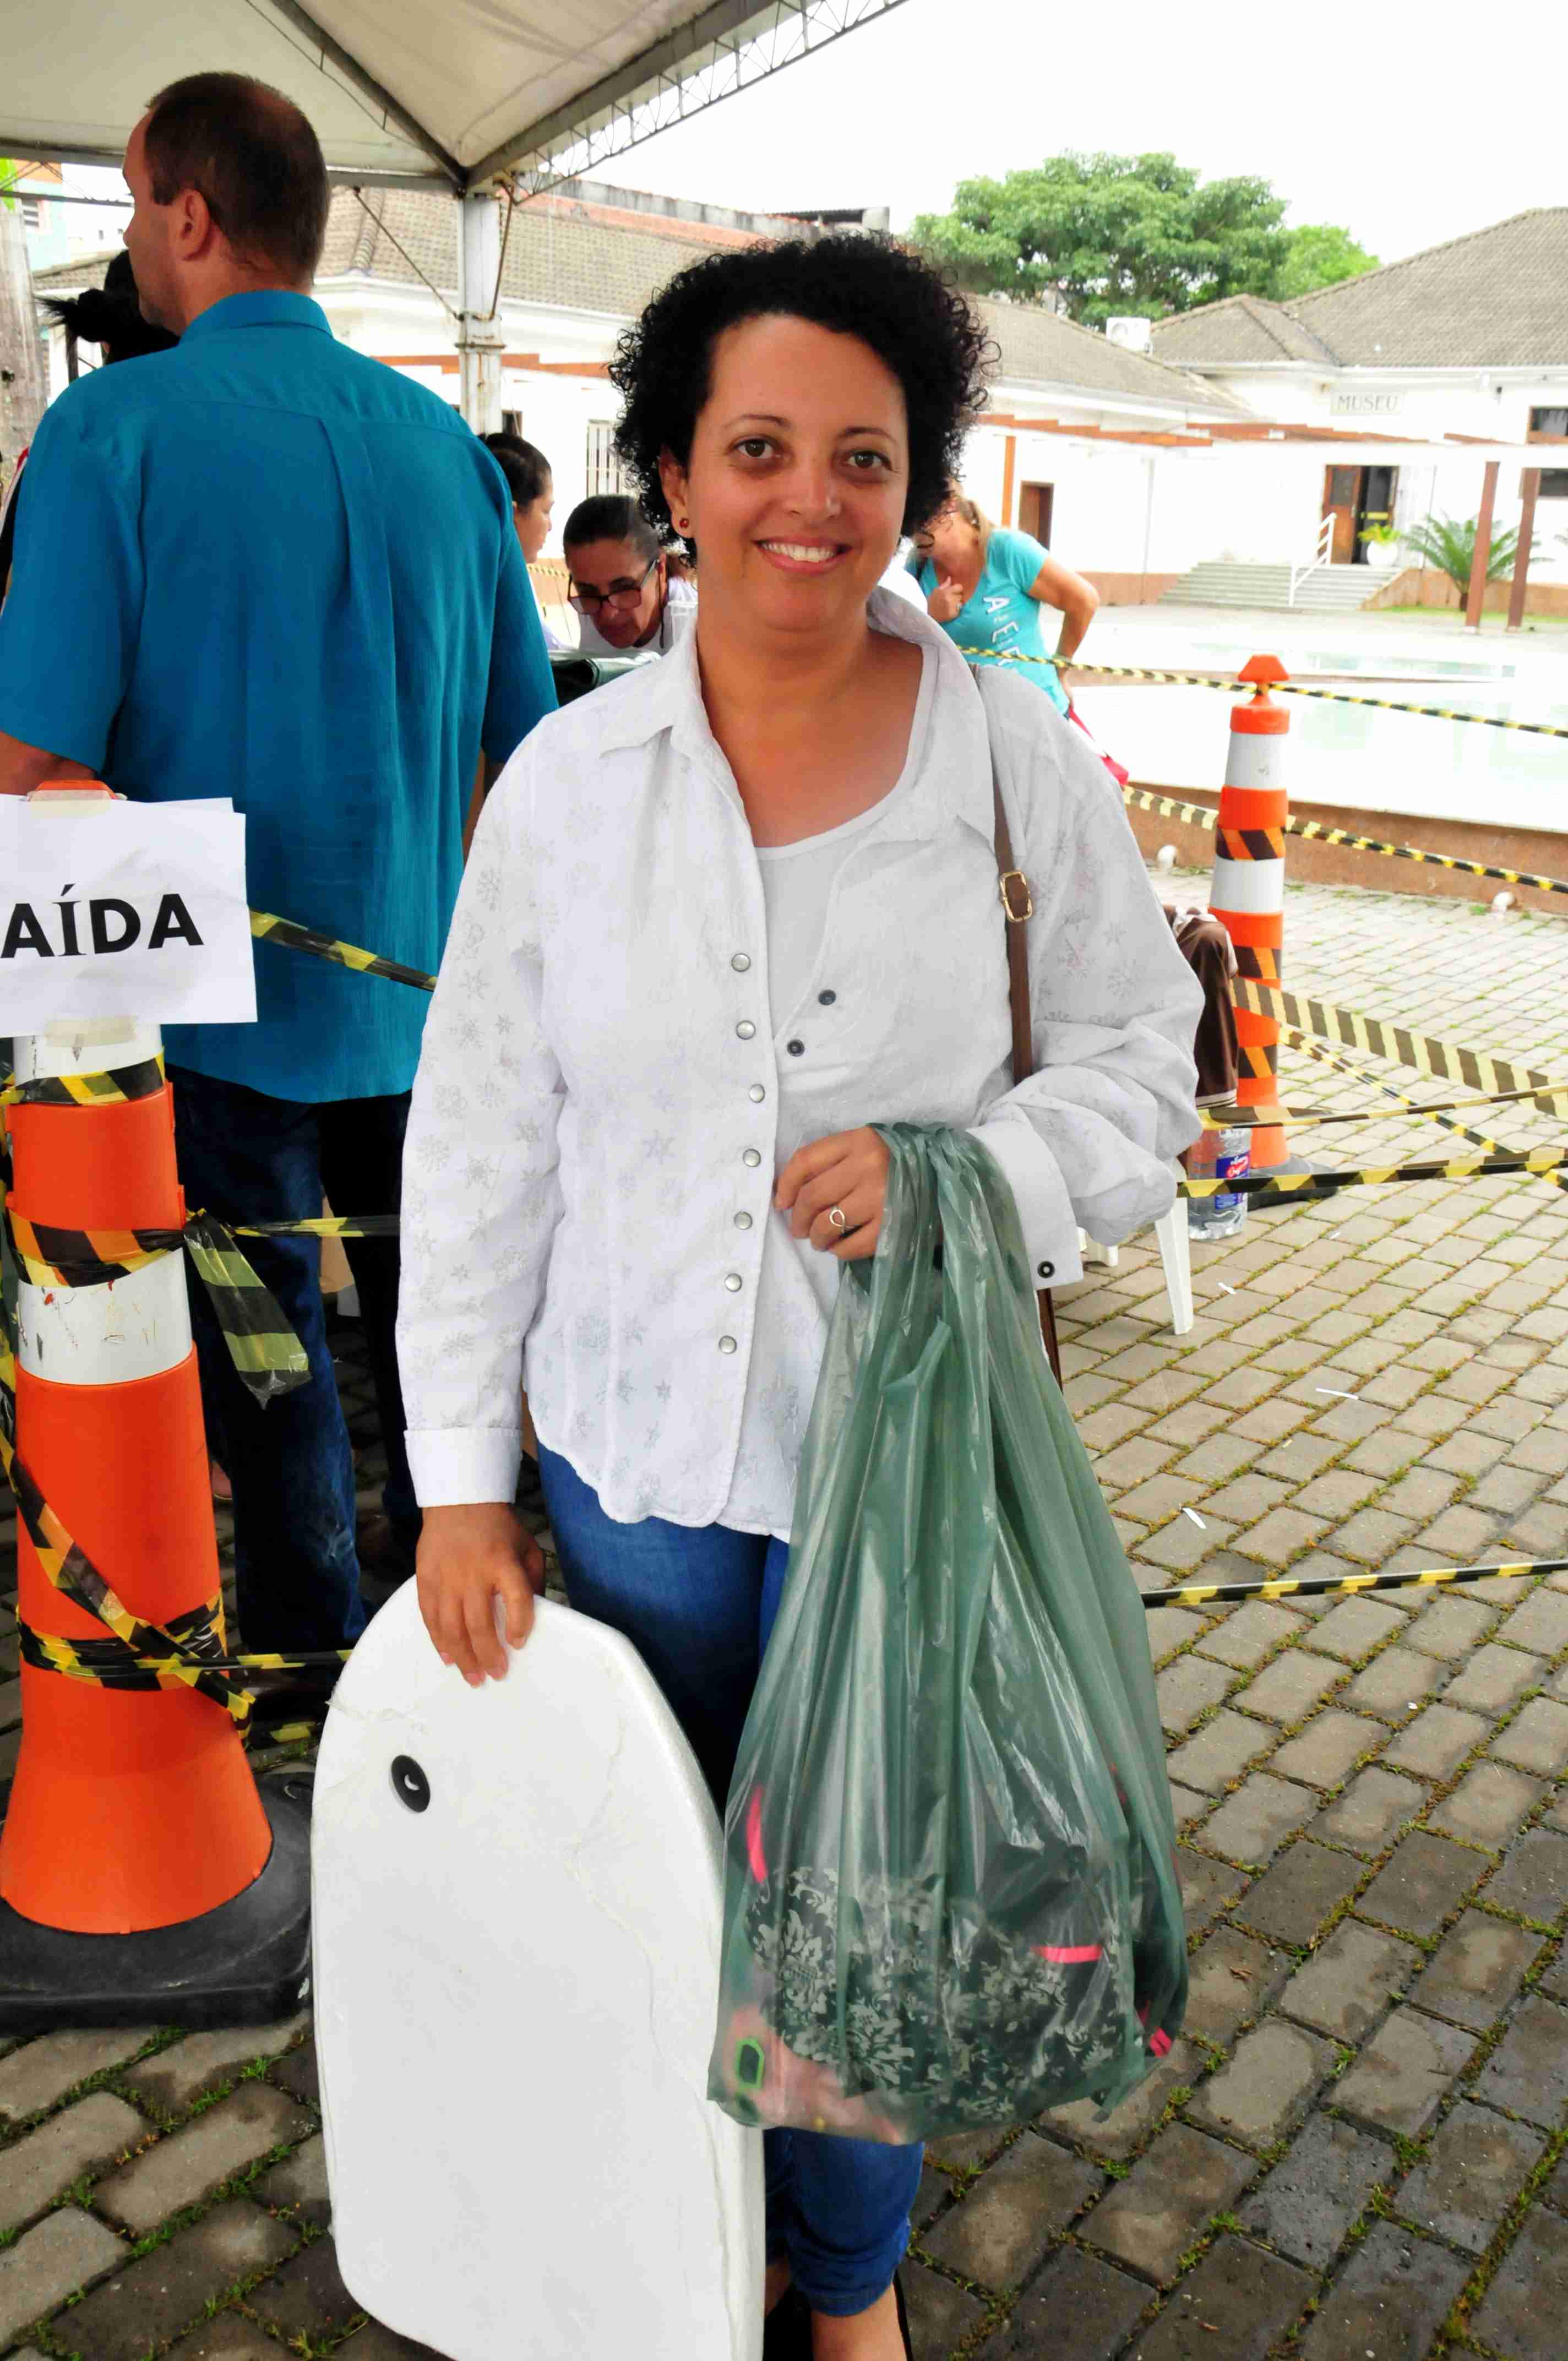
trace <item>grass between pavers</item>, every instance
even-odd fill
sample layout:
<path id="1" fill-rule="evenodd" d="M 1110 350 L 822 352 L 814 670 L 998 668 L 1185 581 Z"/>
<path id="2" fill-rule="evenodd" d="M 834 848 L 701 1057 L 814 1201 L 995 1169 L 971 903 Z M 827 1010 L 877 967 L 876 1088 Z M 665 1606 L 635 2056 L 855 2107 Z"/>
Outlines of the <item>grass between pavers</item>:
<path id="1" fill-rule="evenodd" d="M 310 2036 L 304 2034 L 287 2049 L 249 2059 L 178 2114 L 154 2109 L 131 2090 L 115 2092 L 155 2119 L 148 2136 L 93 2173 L 82 2175 L 36 2219 L 40 2220 L 70 2204 L 93 2215 L 92 2194 L 98 2183 L 132 2157 L 145 2154 L 187 2128 L 246 2081 L 264 2079 L 268 2069 L 301 2049 Z M 177 2234 L 198 2224 L 221 2204 L 253 2195 L 255 2184 L 319 2133 L 321 2113 L 310 2101 L 295 2097 L 292 2103 L 307 2116 L 309 2126 L 297 2141 L 281 2141 L 230 2175 L 200 2200 L 172 2214 L 154 2229 L 133 2241 L 117 2224 L 104 2223 L 125 2245 L 124 2268 L 168 2244 Z M 53 2106 L 39 2111 L 6 2134 L 0 2156 L 24 2134 L 96 2090 L 129 2081 L 137 2066 L 187 2037 L 187 2028 L 162 2028 L 131 2059 L 86 2079 Z M 35 2346 L 53 2361 L 82 2361 L 60 2326 L 68 2313 L 103 2283 L 101 2278 L 89 2289 L 77 2289 L 12 2343 Z M 198 2317 L 210 2318 L 274 2275 L 280 2266 L 274 2262 L 207 2301 Z M 258 2207 L 297 2234 L 295 2254 L 325 2234 L 294 2218 L 289 2208 L 262 2206 Z M 352 2330 L 346 2327 L 320 2350 L 328 2350 Z M 140 2360 L 147 2361 L 161 2348 L 154 2343 Z M 190 2332 L 189 2321 L 166 2344 Z M 363 2324 L 363 2312 L 351 2324 Z M 4 2242 L 11 2245 L 23 2230 Z"/>
<path id="2" fill-rule="evenodd" d="M 0 2154 L 49 2118 L 102 2090 L 110 2090 L 115 2096 L 115 2084 L 138 2065 L 186 2037 L 183 2028 L 158 2028 L 132 2058 L 83 2078 L 55 2101 L 8 2125 L 0 2137 Z M 31 2039 L 49 2037 L 45 2036 L 21 2036 L 5 2048 L 7 2056 Z M 151 2112 L 144 2107 L 139 2112 Z"/>

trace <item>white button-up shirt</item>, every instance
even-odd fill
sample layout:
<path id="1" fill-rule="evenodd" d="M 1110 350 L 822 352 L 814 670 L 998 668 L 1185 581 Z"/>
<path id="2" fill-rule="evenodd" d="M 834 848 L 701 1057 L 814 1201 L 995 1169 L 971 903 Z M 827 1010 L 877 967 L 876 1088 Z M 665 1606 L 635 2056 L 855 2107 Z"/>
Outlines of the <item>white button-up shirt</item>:
<path id="1" fill-rule="evenodd" d="M 1173 940 L 1111 779 L 1086 740 L 1025 679 L 994 670 L 981 689 L 941 629 L 910 605 L 875 592 L 872 622 L 922 647 L 925 669 L 905 770 L 877 823 L 856 836 L 832 886 L 816 964 L 793 1007 L 770 1008 L 764 899 L 755 849 L 730 769 L 707 727 L 691 634 L 668 657 L 547 718 L 512 756 L 479 821 L 424 1035 L 405 1150 L 399 1345 L 413 1480 L 424 1506 L 512 1499 L 519 1463 L 519 1383 L 543 1443 L 568 1459 L 610 1515 L 789 1535 L 797 1465 L 840 1266 L 792 1235 L 772 1201 L 777 1172 L 802 1144 L 872 1121 L 975 1127 L 1011 1182 L 1036 1271 L 1058 1284 L 1080 1276 L 1077 1227 L 1113 1243 L 1170 1208 L 1173 1156 L 1197 1134 L 1191 1048 L 1202 997 Z M 992 755 L 1035 906 L 1028 946 L 1037 1074 L 1011 1087 L 1009 996 L 993 837 Z"/>

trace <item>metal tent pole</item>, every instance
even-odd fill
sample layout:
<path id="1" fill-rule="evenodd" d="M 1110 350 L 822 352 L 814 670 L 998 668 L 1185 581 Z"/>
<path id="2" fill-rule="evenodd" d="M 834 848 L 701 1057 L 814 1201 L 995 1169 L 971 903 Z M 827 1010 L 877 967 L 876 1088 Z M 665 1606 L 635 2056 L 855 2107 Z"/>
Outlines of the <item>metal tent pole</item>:
<path id="1" fill-rule="evenodd" d="M 493 189 L 466 192 L 459 198 L 459 252 L 457 336 L 460 406 L 463 417 L 477 434 L 500 428 L 504 335 L 499 321 L 499 281 L 501 256 L 501 225 L 499 202 Z"/>

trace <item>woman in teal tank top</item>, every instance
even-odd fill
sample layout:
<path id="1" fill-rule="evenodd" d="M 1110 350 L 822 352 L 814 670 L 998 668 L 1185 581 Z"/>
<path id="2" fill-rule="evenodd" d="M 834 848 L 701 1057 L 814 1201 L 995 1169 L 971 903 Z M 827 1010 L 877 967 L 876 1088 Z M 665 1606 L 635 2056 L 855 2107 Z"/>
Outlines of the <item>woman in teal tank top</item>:
<path id="1" fill-rule="evenodd" d="M 1057 562 L 1033 536 L 1012 529 L 993 527 L 975 503 L 953 489 L 945 504 L 916 537 L 910 565 L 927 598 L 927 610 L 971 662 L 998 662 L 1009 657 L 1070 657 L 1080 646 L 1100 602 L 1091 584 Z M 1066 714 L 1069 702 L 1053 664 L 1041 661 L 1018 666 Z M 1042 607 L 1060 609 L 1063 619 L 1055 651 L 1047 651 L 1041 637 Z"/>

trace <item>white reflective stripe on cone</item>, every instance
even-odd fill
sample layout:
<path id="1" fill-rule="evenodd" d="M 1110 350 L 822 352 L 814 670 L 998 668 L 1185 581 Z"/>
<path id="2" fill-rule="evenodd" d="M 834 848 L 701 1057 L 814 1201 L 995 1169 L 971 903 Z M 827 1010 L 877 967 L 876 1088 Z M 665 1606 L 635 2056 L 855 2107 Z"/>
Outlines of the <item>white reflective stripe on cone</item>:
<path id="1" fill-rule="evenodd" d="M 183 1255 L 177 1250 L 115 1282 L 82 1288 L 17 1286 L 17 1360 L 33 1376 L 64 1385 L 114 1384 L 162 1374 L 182 1363 L 192 1345 Z M 159 1027 L 127 1017 L 58 1020 L 35 1036 L 17 1038 L 15 1053 L 18 1081 L 117 1070 L 156 1059 L 162 1046 Z"/>
<path id="2" fill-rule="evenodd" d="M 18 1082 L 119 1070 L 155 1059 L 162 1045 L 159 1027 L 123 1016 L 56 1020 L 38 1035 L 18 1037 L 16 1042 L 16 1073 Z"/>
<path id="3" fill-rule="evenodd" d="M 1284 786 L 1285 749 L 1288 741 L 1287 733 L 1264 734 L 1233 730 L 1230 733 L 1225 785 L 1278 791 Z"/>
<path id="4" fill-rule="evenodd" d="M 17 1290 L 17 1356 L 20 1367 L 33 1376 L 63 1385 L 109 1385 L 161 1374 L 178 1366 L 190 1352 L 192 1341 L 183 1255 L 175 1251 L 116 1281 L 90 1287 L 41 1289 L 23 1281 Z"/>
<path id="5" fill-rule="evenodd" d="M 1228 910 L 1238 914 L 1259 915 L 1277 913 L 1283 907 L 1284 862 L 1278 860 L 1236 861 L 1222 856 L 1215 860 L 1210 900 L 1211 912 L 1220 915 Z"/>

